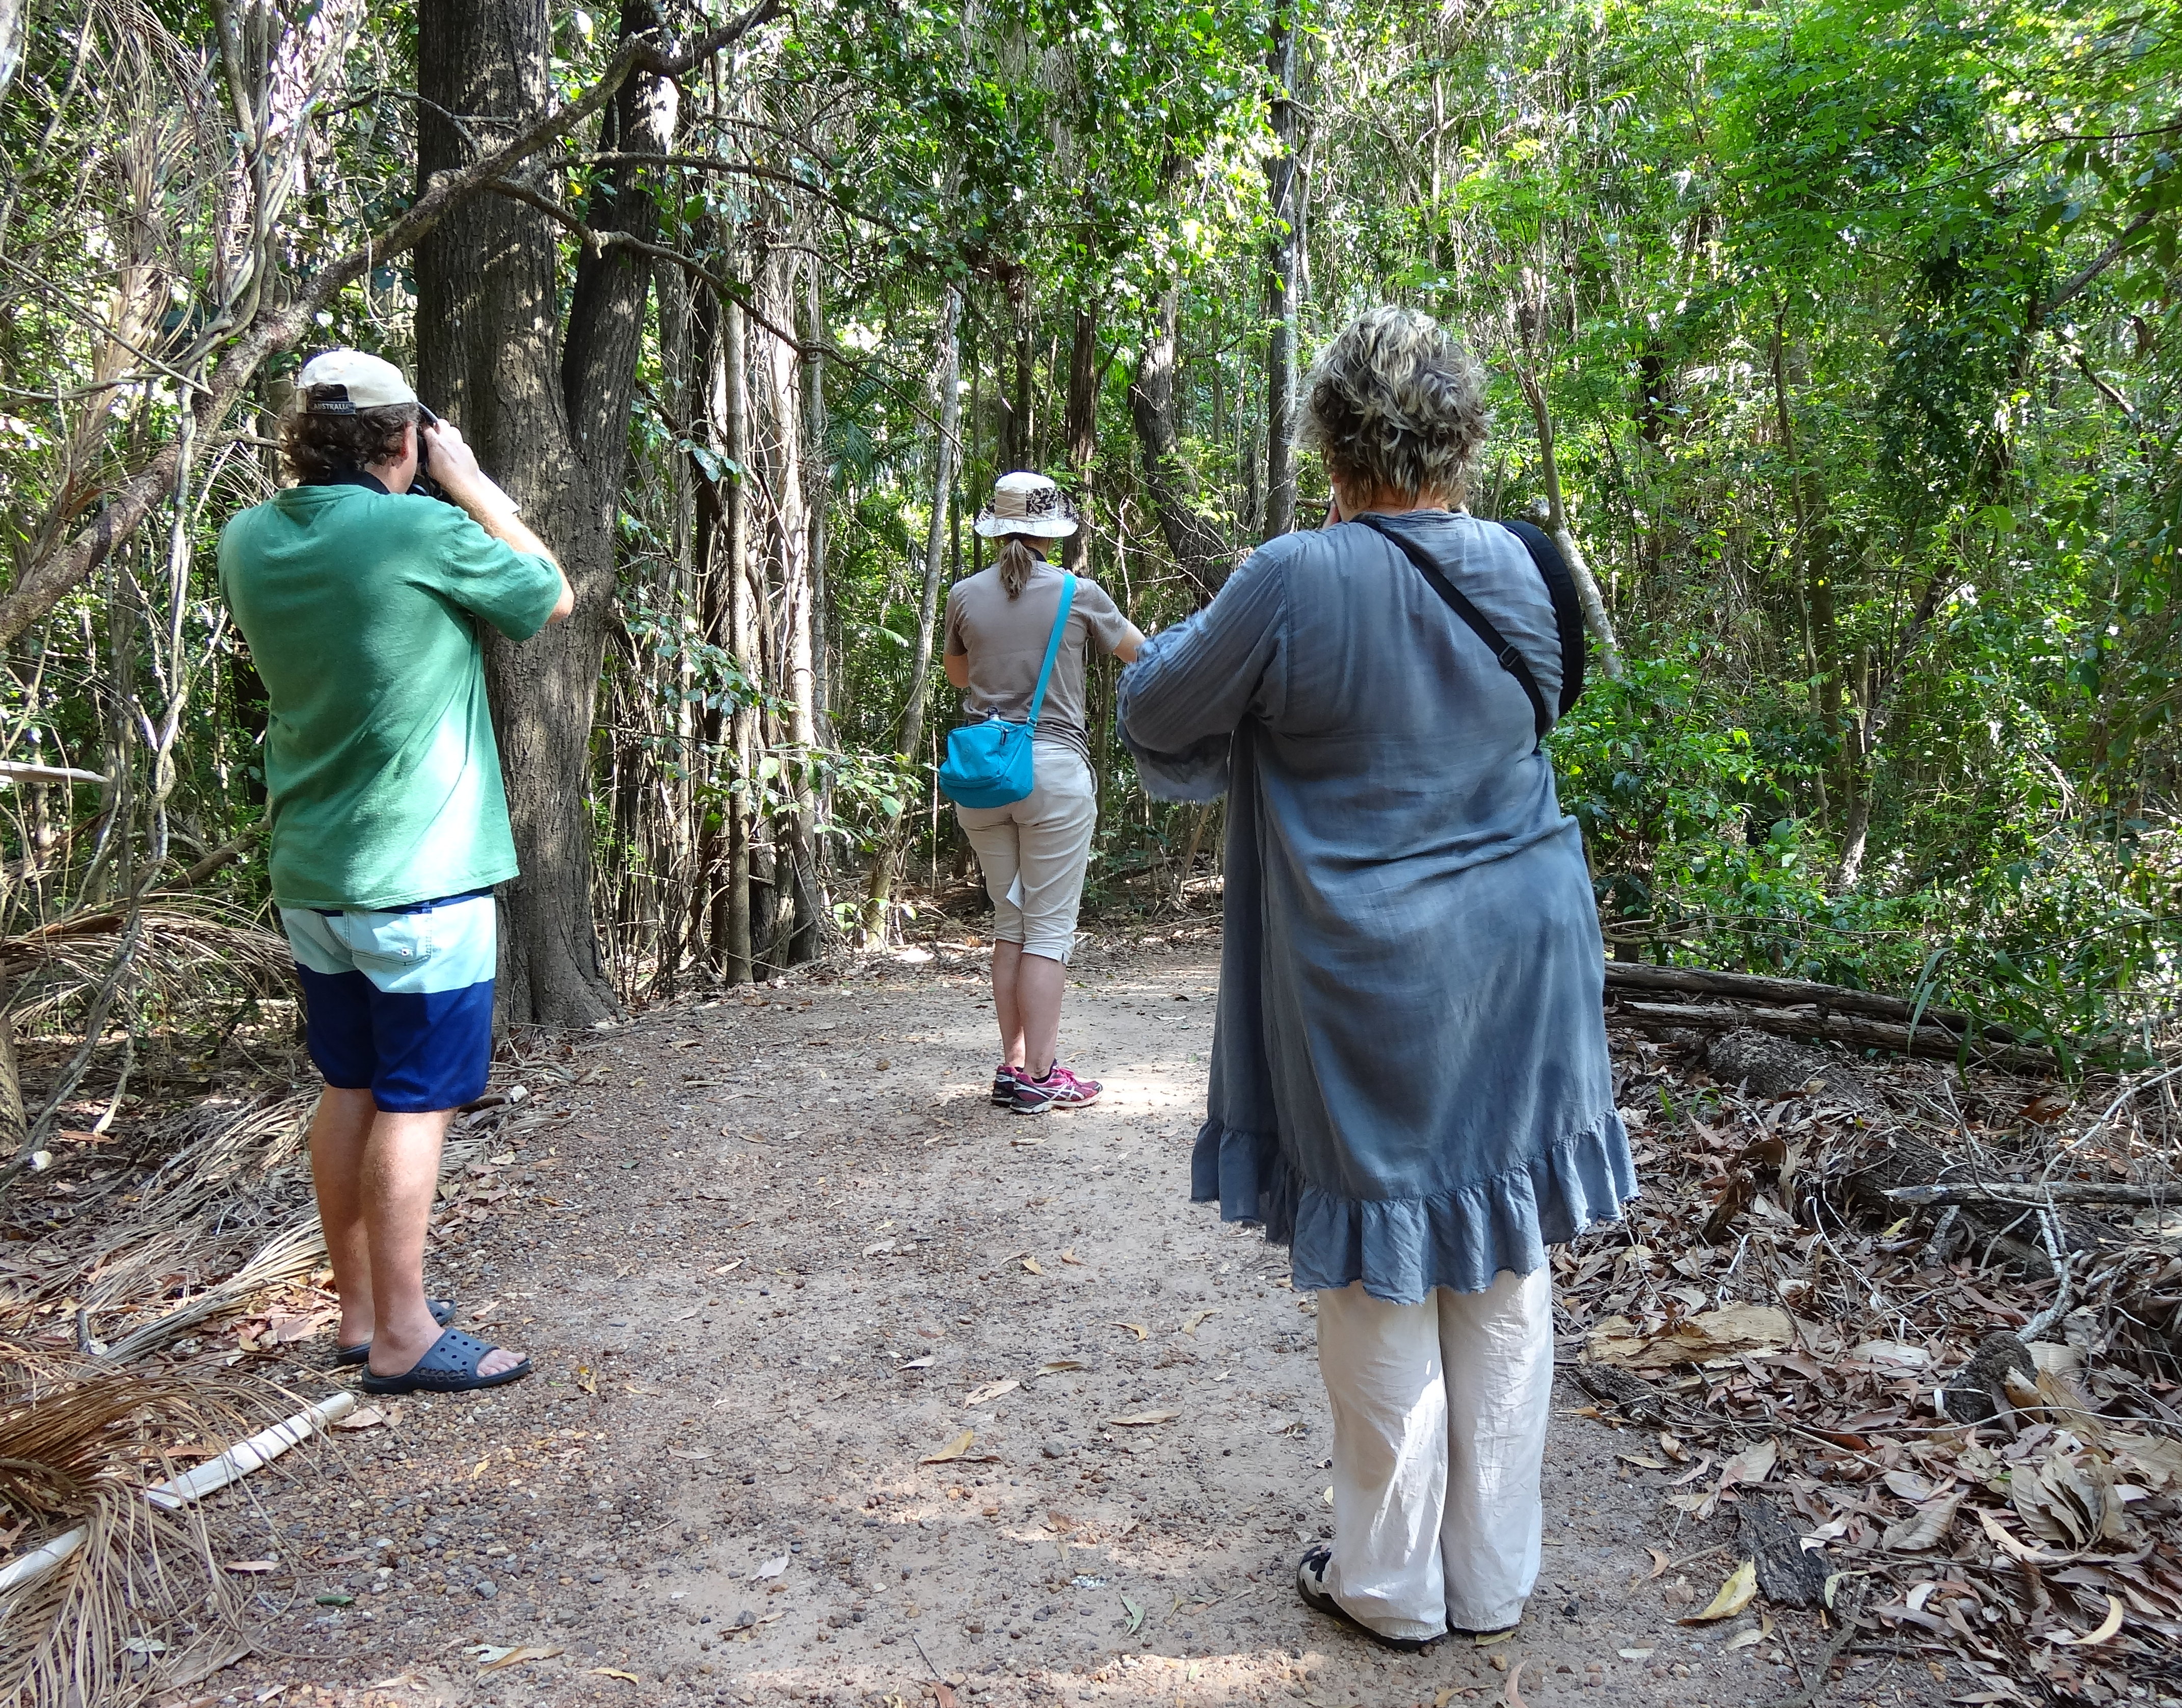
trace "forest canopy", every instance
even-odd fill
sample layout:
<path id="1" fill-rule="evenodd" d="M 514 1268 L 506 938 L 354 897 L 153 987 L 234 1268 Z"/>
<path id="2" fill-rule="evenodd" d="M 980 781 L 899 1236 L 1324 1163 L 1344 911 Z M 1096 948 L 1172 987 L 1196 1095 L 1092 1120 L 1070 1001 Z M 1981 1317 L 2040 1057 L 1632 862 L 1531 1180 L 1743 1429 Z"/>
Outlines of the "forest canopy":
<path id="1" fill-rule="evenodd" d="M 75 944 L 14 982 L 18 1020 L 94 1036 L 204 996 L 191 931 L 245 931 L 265 909 L 262 684 L 219 598 L 212 546 L 224 520 L 276 488 L 275 425 L 304 359 L 336 344 L 384 353 L 462 431 L 568 569 L 578 614 L 526 653 L 485 638 L 523 877 L 504 898 L 509 1022 L 578 1025 L 693 981 L 761 977 L 848 939 L 887 938 L 943 902 L 967 865 L 932 772 L 955 706 L 932 654 L 945 586 L 987 561 L 969 522 L 1000 472 L 1044 470 L 1089 520 L 1070 554 L 1148 632 L 1199 608 L 1259 542 L 1323 515 L 1325 475 L 1290 445 L 1311 355 L 1363 307 L 1407 302 L 1459 327 L 1487 366 L 1497 417 L 1472 507 L 1545 521 L 1589 562 L 1619 655 L 1550 741 L 1616 956 L 1820 979 L 1972 1009 L 2035 1039 L 2124 1051 L 2163 1022 L 2174 972 L 2177 739 L 2178 22 L 2171 9 L 2113 5 L 1078 0 L 1068 6 L 633 0 L 591 10 L 538 0 L 0 0 L 0 627 L 5 941 Z M 1140 911 L 1198 907 L 1220 843 L 1219 811 L 1149 801 L 1110 727 L 1111 666 L 1096 667 L 1092 744 L 1102 804 L 1094 901 Z"/>

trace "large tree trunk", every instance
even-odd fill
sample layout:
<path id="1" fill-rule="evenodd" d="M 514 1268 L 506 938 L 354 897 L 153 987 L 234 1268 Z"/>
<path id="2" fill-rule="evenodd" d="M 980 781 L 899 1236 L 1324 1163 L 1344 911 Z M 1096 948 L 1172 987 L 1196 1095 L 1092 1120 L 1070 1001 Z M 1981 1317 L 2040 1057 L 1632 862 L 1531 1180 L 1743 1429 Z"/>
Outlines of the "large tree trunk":
<path id="1" fill-rule="evenodd" d="M 1265 283 L 1267 412 L 1266 483 L 1263 537 L 1271 539 L 1293 528 L 1296 490 L 1292 445 L 1296 369 L 1294 295 L 1300 220 L 1297 189 L 1296 33 L 1293 27 L 1293 0 L 1280 0 L 1274 11 L 1267 66 L 1275 92 L 1270 117 L 1277 146 L 1265 162 L 1273 231 Z"/>
<path id="2" fill-rule="evenodd" d="M 419 377 L 426 400 L 457 420 L 483 463 L 523 506 L 526 518 L 559 556 L 578 599 L 567 622 L 520 646 L 485 632 L 485 665 L 522 876 L 504 889 L 503 1015 L 512 1025 L 583 1025 L 612 1013 L 616 1005 L 601 961 L 592 916 L 589 747 L 615 579 L 614 521 L 626 456 L 627 426 L 649 277 L 648 263 L 623 249 L 583 252 L 562 347 L 557 349 L 556 235 L 543 213 L 509 199 L 488 197 L 433 234 L 418 251 Z M 543 0 L 435 0 L 418 15 L 419 183 L 465 162 L 468 149 L 448 113 L 501 124 L 530 123 L 552 102 L 547 72 L 551 34 Z M 672 146 L 673 87 L 641 75 L 623 85 L 603 125 L 606 146 L 659 153 Z M 633 170 L 624 169 L 595 204 L 594 223 L 651 240 L 656 222 L 651 202 Z M 626 0 L 620 19 L 623 35 L 657 25 L 652 5 Z"/>
<path id="3" fill-rule="evenodd" d="M 1144 351 L 1128 390 L 1131 412 L 1142 450 L 1147 486 L 1164 538 L 1178 568 L 1195 583 L 1201 596 L 1208 601 L 1225 578 L 1227 553 L 1217 526 L 1202 510 L 1194 473 L 1179 453 L 1175 392 L 1179 286 L 1171 283 L 1163 298 L 1159 326 Z"/>

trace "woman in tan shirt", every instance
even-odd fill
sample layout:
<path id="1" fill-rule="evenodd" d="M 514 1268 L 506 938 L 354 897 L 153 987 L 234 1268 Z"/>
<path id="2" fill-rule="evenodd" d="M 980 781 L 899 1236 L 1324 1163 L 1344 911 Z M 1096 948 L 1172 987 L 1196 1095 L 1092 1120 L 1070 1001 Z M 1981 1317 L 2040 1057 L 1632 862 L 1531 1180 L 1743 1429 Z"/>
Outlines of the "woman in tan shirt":
<path id="1" fill-rule="evenodd" d="M 1087 654 L 1091 643 L 1126 662 L 1134 660 L 1144 638 L 1097 583 L 1081 576 L 1033 739 L 1034 788 L 1024 799 L 994 808 L 956 807 L 959 820 L 978 858 L 994 909 L 992 982 L 1003 1053 L 992 1088 L 992 1103 L 1027 1115 L 1093 1103 L 1103 1088 L 1056 1064 L 1060 1014 L 1097 806 L 1085 715 Z M 946 606 L 944 667 L 971 716 L 1025 721 L 1058 613 L 1066 574 L 1044 561 L 1054 541 L 1072 535 L 1078 526 L 1065 494 L 1045 477 L 1020 471 L 1002 476 L 974 528 L 1001 543 L 994 565 L 954 585 Z"/>

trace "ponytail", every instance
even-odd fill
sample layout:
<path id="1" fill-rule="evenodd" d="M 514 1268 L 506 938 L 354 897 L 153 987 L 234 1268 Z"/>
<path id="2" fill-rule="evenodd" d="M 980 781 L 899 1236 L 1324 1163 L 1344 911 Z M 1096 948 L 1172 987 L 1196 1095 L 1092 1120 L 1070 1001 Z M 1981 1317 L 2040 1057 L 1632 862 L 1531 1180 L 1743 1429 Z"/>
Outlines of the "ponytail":
<path id="1" fill-rule="evenodd" d="M 1019 597 L 1033 572 L 1044 561 L 1042 555 L 1033 550 L 1023 535 L 1005 536 L 994 566 L 1002 585 L 1011 600 Z"/>

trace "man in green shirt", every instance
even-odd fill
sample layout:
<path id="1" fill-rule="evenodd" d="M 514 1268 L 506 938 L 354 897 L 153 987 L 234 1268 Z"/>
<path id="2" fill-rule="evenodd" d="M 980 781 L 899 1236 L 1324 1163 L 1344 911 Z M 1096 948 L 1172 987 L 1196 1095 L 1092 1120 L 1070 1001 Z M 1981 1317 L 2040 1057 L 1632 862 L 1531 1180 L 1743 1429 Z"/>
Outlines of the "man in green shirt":
<path id="1" fill-rule="evenodd" d="M 483 673 L 478 622 L 522 641 L 568 615 L 573 595 L 552 556 L 450 424 L 429 416 L 397 368 L 377 357 L 342 349 L 307 362 L 281 428 L 280 457 L 296 484 L 228 522 L 219 544 L 220 585 L 269 694 L 264 760 L 273 893 L 298 965 L 312 1058 L 326 1081 L 309 1133 L 314 1186 L 342 1311 L 336 1357 L 368 1366 L 362 1385 L 371 1392 L 455 1391 L 513 1381 L 531 1370 L 529 1359 L 445 1327 L 453 1307 L 423 1293 L 422 1252 L 451 1112 L 483 1093 L 490 1065 L 496 928 L 492 886 L 518 873 Z M 411 492 L 424 459 L 449 504 Z"/>

